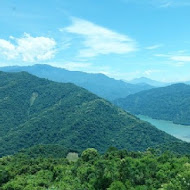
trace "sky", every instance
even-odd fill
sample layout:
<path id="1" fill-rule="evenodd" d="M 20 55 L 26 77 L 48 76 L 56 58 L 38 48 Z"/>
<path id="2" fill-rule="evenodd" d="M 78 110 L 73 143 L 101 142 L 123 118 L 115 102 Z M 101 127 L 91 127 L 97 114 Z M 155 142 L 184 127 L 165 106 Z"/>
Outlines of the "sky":
<path id="1" fill-rule="evenodd" d="M 134 78 L 145 77 L 160 81 L 167 82 L 185 81 L 190 79 L 190 0 L 35 0 L 31 1 L 21 0 L 0 0 L 0 66 L 8 66 L 19 65 L 24 66 L 38 64 L 46 64 L 71 70 L 93 73 L 103 73 L 110 77 L 117 79 L 130 80 Z"/>

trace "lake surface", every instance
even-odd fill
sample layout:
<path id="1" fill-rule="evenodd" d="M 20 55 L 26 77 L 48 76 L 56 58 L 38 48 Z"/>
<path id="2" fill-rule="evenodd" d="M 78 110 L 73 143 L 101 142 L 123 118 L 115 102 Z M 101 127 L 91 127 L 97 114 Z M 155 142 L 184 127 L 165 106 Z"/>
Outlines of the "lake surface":
<path id="1" fill-rule="evenodd" d="M 185 141 L 190 142 L 190 126 L 186 126 L 177 124 L 172 123 L 174 122 L 169 121 L 153 119 L 147 116 L 139 115 L 136 116 L 142 120 L 146 121 L 150 123 L 159 129 L 166 132 L 171 135 L 175 136 L 175 137 Z"/>

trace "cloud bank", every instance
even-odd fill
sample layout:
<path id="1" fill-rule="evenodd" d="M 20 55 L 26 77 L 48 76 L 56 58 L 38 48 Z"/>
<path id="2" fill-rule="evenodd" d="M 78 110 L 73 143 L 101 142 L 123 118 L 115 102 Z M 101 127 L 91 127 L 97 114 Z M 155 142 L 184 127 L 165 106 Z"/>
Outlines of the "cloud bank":
<path id="1" fill-rule="evenodd" d="M 56 43 L 54 39 L 45 37 L 33 37 L 29 34 L 25 33 L 22 38 L 15 38 L 11 36 L 9 41 L 2 39 L 0 39 L 0 55 L 9 60 L 13 60 L 20 59 L 25 62 L 32 62 L 39 61 L 48 60 L 54 57 L 55 53 L 55 51 Z"/>

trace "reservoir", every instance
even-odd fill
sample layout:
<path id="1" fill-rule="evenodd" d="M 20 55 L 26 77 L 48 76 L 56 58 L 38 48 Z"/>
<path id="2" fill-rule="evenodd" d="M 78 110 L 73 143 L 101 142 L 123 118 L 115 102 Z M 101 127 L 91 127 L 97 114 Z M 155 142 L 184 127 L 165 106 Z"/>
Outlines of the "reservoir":
<path id="1" fill-rule="evenodd" d="M 142 120 L 146 121 L 150 123 L 159 129 L 166 132 L 167 133 L 178 138 L 187 142 L 190 142 L 190 126 L 188 126 L 177 124 L 172 123 L 174 122 L 169 121 L 153 119 L 147 116 L 142 115 L 138 115 L 136 116 Z"/>

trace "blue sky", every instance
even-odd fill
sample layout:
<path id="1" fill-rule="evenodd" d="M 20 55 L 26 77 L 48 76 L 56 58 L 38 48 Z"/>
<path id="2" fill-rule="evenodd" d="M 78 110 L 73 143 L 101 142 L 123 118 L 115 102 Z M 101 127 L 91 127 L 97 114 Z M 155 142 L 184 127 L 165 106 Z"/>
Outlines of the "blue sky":
<path id="1" fill-rule="evenodd" d="M 85 0 L 35 0 L 31 1 L 21 0 L 0 0 L 0 66 L 19 65 L 47 64 L 68 69 L 88 72 L 93 73 L 103 73 L 114 78 L 127 80 L 144 76 L 153 79 L 163 81 L 179 81 L 190 80 L 190 0 Z"/>

